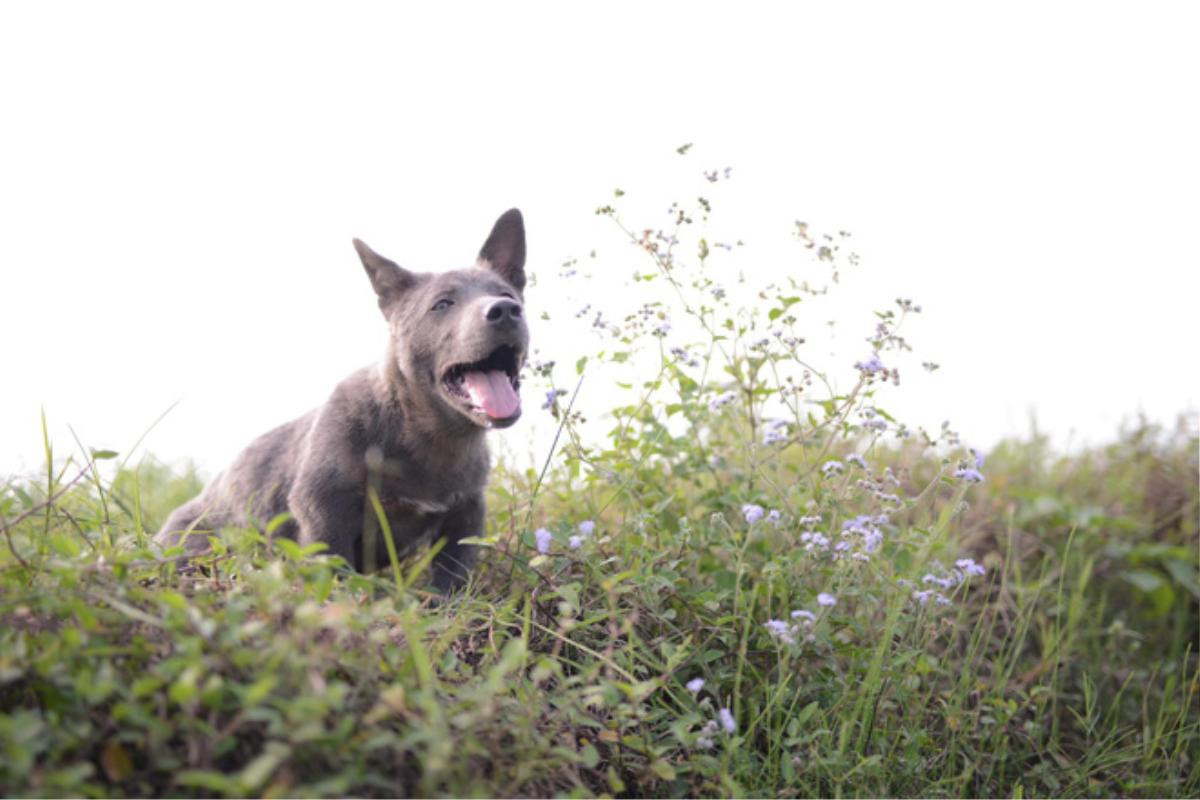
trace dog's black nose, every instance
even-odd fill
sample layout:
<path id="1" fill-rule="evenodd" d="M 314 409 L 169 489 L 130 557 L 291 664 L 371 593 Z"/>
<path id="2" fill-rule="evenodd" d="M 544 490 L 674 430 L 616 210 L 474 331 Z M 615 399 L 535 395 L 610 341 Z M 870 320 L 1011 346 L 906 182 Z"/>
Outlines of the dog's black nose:
<path id="1" fill-rule="evenodd" d="M 520 320 L 522 316 L 522 306 L 514 300 L 507 298 L 503 298 L 490 305 L 486 311 L 485 317 L 488 323 L 501 324 Z"/>

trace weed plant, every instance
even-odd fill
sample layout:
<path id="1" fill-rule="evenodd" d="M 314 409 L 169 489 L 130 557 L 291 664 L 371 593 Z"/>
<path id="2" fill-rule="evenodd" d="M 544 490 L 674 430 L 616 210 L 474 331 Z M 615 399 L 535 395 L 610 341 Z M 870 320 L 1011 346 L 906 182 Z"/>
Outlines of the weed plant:
<path id="1" fill-rule="evenodd" d="M 770 286 L 723 285 L 712 261 L 734 255 L 739 245 L 708 240 L 712 202 L 671 205 L 665 225 L 631 225 L 614 204 L 598 209 L 615 224 L 635 276 L 630 308 L 577 314 L 597 343 L 565 366 L 544 359 L 528 369 L 558 427 L 557 447 L 539 471 L 499 466 L 492 479 L 486 552 L 468 590 L 439 604 L 424 591 L 428 553 L 364 576 L 318 551 L 272 535 L 280 520 L 215 536 L 211 555 L 194 560 L 151 546 L 153 529 L 200 484 L 149 459 L 134 467 L 101 450 L 63 459 L 46 443 L 44 476 L 10 479 L 0 498 L 0 792 L 6 796 L 250 796 L 1194 796 L 1200 791 L 1197 632 L 1197 444 L 1194 419 L 1169 432 L 1144 423 L 1107 447 L 1058 457 L 1039 436 L 980 453 L 962 445 L 953 430 L 911 431 L 882 406 L 901 381 L 902 329 L 921 307 L 906 298 L 870 316 L 858 362 L 817 366 L 804 349 L 804 306 L 856 262 L 845 234 L 821 235 L 797 222 L 795 247 L 828 273 L 822 286 L 786 276 Z M 621 388 L 628 399 L 601 413 L 583 409 L 593 381 Z"/>

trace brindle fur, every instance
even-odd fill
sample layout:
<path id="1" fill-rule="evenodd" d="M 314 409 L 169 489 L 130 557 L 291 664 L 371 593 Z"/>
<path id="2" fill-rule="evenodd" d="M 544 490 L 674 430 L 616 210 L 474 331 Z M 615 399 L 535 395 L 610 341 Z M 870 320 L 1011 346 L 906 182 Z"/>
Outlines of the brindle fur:
<path id="1" fill-rule="evenodd" d="M 183 542 L 188 552 L 201 553 L 209 546 L 206 533 L 227 526 L 260 525 L 286 511 L 291 517 L 274 532 L 305 544 L 320 542 L 361 570 L 373 543 L 376 565 L 387 557 L 368 498 L 367 487 L 375 485 L 396 545 L 405 551 L 425 539 L 446 539 L 432 563 L 434 588 L 445 593 L 461 584 L 475 559 L 475 549 L 459 540 L 482 534 L 485 511 L 483 493 L 489 469 L 485 430 L 510 425 L 519 415 L 500 421 L 490 420 L 446 392 L 441 382 L 450 366 L 481 361 L 502 345 L 514 348 L 518 370 L 529 345 L 523 312 L 525 237 L 521 213 L 513 208 L 498 219 L 473 268 L 435 274 L 408 272 L 356 240 L 354 244 L 371 281 L 390 332 L 386 355 L 378 364 L 357 371 L 339 384 L 324 405 L 257 438 L 198 496 L 172 512 L 155 539 L 165 547 Z M 454 302 L 446 309 L 433 308 L 442 297 Z"/>

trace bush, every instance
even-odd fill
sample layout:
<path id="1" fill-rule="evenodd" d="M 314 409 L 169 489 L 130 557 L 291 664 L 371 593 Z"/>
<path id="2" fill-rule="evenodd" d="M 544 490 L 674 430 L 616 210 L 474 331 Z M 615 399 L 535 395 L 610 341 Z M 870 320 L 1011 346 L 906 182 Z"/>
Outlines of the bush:
<path id="1" fill-rule="evenodd" d="M 910 346 L 900 333 L 921 307 L 904 298 L 872 316 L 858 362 L 819 370 L 805 353 L 801 310 L 856 262 L 845 234 L 822 236 L 797 223 L 796 248 L 829 274 L 824 286 L 790 278 L 766 287 L 721 286 L 710 265 L 738 248 L 706 238 L 712 201 L 701 197 L 693 207 L 673 205 L 666 228 L 630 226 L 613 205 L 602 208 L 637 251 L 635 306 L 620 314 L 578 317 L 601 336 L 597 350 L 573 361 L 575 390 L 560 389 L 565 369 L 547 360 L 529 365 L 558 424 L 561 444 L 540 472 L 501 466 L 492 479 L 487 555 L 467 592 L 435 607 L 421 588 L 427 555 L 369 577 L 264 531 L 227 530 L 208 556 L 193 561 L 149 547 L 146 533 L 198 484 L 153 464 L 104 471 L 108 452 L 86 465 L 56 462 L 46 478 L 11 480 L 0 497 L 0 791 L 12 795 L 291 795 L 686 796 L 743 795 L 1194 795 L 1197 791 L 1197 443 L 1192 420 L 1171 435 L 1144 424 L 1107 448 L 1059 458 L 1040 440 L 1005 443 L 986 456 L 962 446 L 952 430 L 911 431 L 883 407 Z M 585 407 L 592 382 L 625 387 L 626 398 L 602 415 Z"/>

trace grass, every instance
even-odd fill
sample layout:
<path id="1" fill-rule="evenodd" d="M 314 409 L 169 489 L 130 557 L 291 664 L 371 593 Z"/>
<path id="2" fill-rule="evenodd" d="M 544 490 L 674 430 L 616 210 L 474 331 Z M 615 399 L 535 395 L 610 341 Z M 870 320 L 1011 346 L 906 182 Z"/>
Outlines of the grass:
<path id="1" fill-rule="evenodd" d="M 1194 419 L 1169 432 L 1144 423 L 1105 447 L 1057 456 L 1042 438 L 1003 443 L 979 463 L 950 430 L 911 434 L 879 406 L 905 344 L 899 327 L 916 309 L 906 300 L 872 318 L 871 355 L 853 370 L 850 391 L 834 392 L 832 374 L 811 367 L 794 332 L 805 298 L 802 287 L 767 288 L 752 313 L 724 294 L 704 270 L 712 251 L 702 237 L 688 266 L 670 240 L 712 210 L 707 200 L 693 216 L 677 210 L 663 238 L 629 234 L 648 267 L 641 279 L 652 289 L 575 371 L 625 370 L 629 399 L 598 419 L 611 428 L 599 438 L 571 394 L 554 390 L 554 364 L 531 365 L 561 426 L 560 450 L 541 472 L 498 467 L 491 483 L 486 551 L 467 591 L 435 606 L 424 589 L 426 556 L 366 576 L 262 529 L 224 531 L 208 557 L 193 561 L 149 547 L 149 534 L 200 482 L 153 462 L 118 466 L 110 452 L 63 460 L 47 445 L 45 475 L 8 480 L 0 496 L 0 792 L 7 796 L 395 796 L 1194 796 L 1200 792 L 1200 661 L 1197 656 L 1198 471 Z M 812 241 L 803 227 L 798 242 L 823 264 L 843 258 L 837 236 Z"/>

